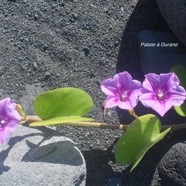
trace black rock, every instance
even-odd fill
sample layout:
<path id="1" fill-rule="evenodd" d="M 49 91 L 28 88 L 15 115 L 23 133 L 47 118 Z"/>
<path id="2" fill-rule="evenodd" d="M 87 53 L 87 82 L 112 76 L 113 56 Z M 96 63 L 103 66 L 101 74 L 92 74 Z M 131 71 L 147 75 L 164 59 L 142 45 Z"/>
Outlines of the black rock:
<path id="1" fill-rule="evenodd" d="M 161 160 L 158 165 L 158 169 L 159 175 L 161 179 L 162 185 L 171 185 L 182 186 L 186 185 L 186 142 L 179 142 L 172 146 L 170 149 L 164 156 Z"/>
<path id="2" fill-rule="evenodd" d="M 186 4 L 185 0 L 181 0 L 177 1 L 173 0 L 157 0 L 157 3 L 159 7 L 161 12 L 169 26 L 180 41 L 186 46 L 186 20 L 185 22 L 186 14 Z"/>
<path id="3" fill-rule="evenodd" d="M 105 186 L 122 186 L 122 184 L 121 180 L 117 177 L 112 177 L 114 178 L 110 178 L 106 184 Z"/>

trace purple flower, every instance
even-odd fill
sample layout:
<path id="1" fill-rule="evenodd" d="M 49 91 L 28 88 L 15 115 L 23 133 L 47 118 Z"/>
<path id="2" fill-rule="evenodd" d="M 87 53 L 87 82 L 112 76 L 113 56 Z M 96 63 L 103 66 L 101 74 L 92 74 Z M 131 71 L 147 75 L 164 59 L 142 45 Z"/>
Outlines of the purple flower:
<path id="1" fill-rule="evenodd" d="M 21 120 L 21 116 L 19 114 L 16 109 L 16 103 L 13 103 L 10 98 L 6 98 L 0 101 L 0 144 L 4 143 L 8 141 L 10 137 L 12 132 L 16 129 L 19 124 Z"/>
<path id="2" fill-rule="evenodd" d="M 103 92 L 107 95 L 107 97 L 105 101 L 105 108 L 109 108 L 117 106 L 123 109 L 131 110 L 137 105 L 139 96 L 140 95 L 142 86 L 140 82 L 136 80 L 132 80 L 132 79 L 131 75 L 127 72 L 126 71 L 121 73 L 116 74 L 113 78 L 111 78 L 104 80 L 101 84 L 101 88 Z"/>
<path id="3" fill-rule="evenodd" d="M 145 75 L 145 79 L 143 83 L 143 86 L 142 93 L 139 98 L 143 105 L 147 107 L 151 108 L 157 112 L 162 116 L 173 106 L 179 106 L 183 103 L 186 98 L 186 94 L 185 89 L 181 86 L 178 84 L 180 83 L 178 77 L 173 73 L 162 74 L 158 75 L 153 73 L 148 73 L 150 74 Z"/>

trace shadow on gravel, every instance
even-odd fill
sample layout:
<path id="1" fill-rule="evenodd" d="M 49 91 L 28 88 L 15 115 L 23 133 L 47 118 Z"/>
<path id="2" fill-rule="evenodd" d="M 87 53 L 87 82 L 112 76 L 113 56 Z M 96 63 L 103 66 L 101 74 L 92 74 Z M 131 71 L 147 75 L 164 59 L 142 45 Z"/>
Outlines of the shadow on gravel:
<path id="1" fill-rule="evenodd" d="M 124 29 L 123 34 L 122 40 L 120 46 L 116 67 L 116 73 L 124 71 L 128 71 L 134 79 L 138 79 L 139 81 L 143 81 L 144 77 L 140 65 L 140 61 L 138 49 L 139 48 L 138 43 L 138 36 L 140 32 L 146 29 L 165 32 L 171 32 L 168 26 L 160 12 L 158 7 L 156 1 L 152 0 L 149 1 L 139 0 L 134 9 Z M 146 186 L 150 186 L 156 171 L 156 166 L 159 161 L 158 153 L 154 153 L 154 156 L 152 157 L 153 152 L 156 150 L 158 151 L 159 145 L 157 145 L 150 150 L 145 156 L 140 163 L 132 173 L 130 173 L 130 166 L 124 170 L 121 174 L 121 178 L 124 186 L 127 185 L 141 185 Z M 127 124 L 134 120 L 126 110 L 122 110 L 118 108 L 116 110 L 120 123 Z M 142 104 L 139 104 L 135 111 L 137 114 L 142 115 L 146 113 L 153 113 L 153 111 L 143 107 Z M 166 124 L 168 119 L 165 119 Z"/>
<path id="2" fill-rule="evenodd" d="M 118 56 L 116 67 L 116 73 L 124 71 L 128 71 L 132 76 L 135 80 L 136 79 L 143 82 L 144 78 L 140 65 L 140 59 L 138 50 L 139 46 L 138 45 L 138 36 L 140 32 L 146 29 L 160 31 L 164 31 L 171 32 L 161 13 L 155 0 L 146 1 L 142 0 L 139 0 L 134 9 L 125 27 L 119 51 Z M 117 108 L 117 113 L 121 123 L 129 123 L 134 119 L 125 111 L 127 110 L 122 110 Z M 146 113 L 149 113 L 149 109 L 145 108 L 140 104 L 136 107 L 136 112 L 138 115 L 142 115 Z"/>
<path id="3" fill-rule="evenodd" d="M 151 0 L 147 1 L 143 0 L 139 0 L 134 9 L 127 23 L 123 32 L 123 35 L 118 54 L 118 57 L 116 67 L 116 73 L 120 72 L 127 71 L 132 75 L 133 79 L 136 79 L 142 82 L 144 80 L 144 76 L 141 69 L 140 65 L 139 48 L 138 40 L 138 36 L 140 32 L 146 29 L 151 30 L 162 32 L 172 32 L 165 21 L 163 17 L 155 0 Z M 169 124 L 185 122 L 184 118 L 177 115 L 173 109 L 167 113 L 165 117 L 161 118 L 162 123 Z M 127 124 L 133 121 L 134 118 L 130 116 L 128 112 L 124 110 L 117 108 L 116 111 L 121 124 L 122 123 Z M 135 107 L 135 112 L 140 116 L 148 113 L 157 114 L 154 111 L 144 107 L 141 103 L 138 103 L 137 107 Z"/>
<path id="4" fill-rule="evenodd" d="M 117 139 L 107 150 L 97 149 L 93 149 L 86 151 L 84 151 L 82 152 L 84 157 L 86 161 L 87 173 L 87 178 L 86 185 L 89 186 L 104 186 L 109 179 L 109 178 L 114 177 L 114 173 L 115 174 L 119 175 L 113 170 L 112 171 L 112 166 L 109 164 L 115 161 L 114 156 L 114 155 L 112 152 L 113 148 L 116 143 Z M 96 161 L 96 165 L 95 163 Z M 105 169 L 105 173 L 104 171 Z"/>
<path id="5" fill-rule="evenodd" d="M 141 69 L 140 64 L 140 59 L 138 49 L 139 48 L 138 43 L 138 36 L 140 32 L 146 29 L 165 32 L 171 32 L 161 13 L 155 0 L 143 1 L 145 0 L 139 0 L 134 9 L 133 12 L 129 18 L 123 32 L 123 36 L 121 42 L 117 60 L 116 69 L 116 73 L 124 71 L 128 71 L 132 76 L 135 79 L 142 81 L 144 80 L 144 76 Z M 118 108 L 116 110 L 118 117 L 121 123 L 127 124 L 131 122 L 134 118 L 130 116 L 128 112 L 126 110 L 122 110 Z M 142 115 L 146 113 L 156 113 L 150 111 L 139 103 L 135 110 L 137 114 L 138 115 Z"/>
<path id="6" fill-rule="evenodd" d="M 146 154 L 137 167 L 131 173 L 130 170 L 133 164 L 122 165 L 116 164 L 113 152 L 114 147 L 118 140 L 117 138 L 110 147 L 106 150 L 96 149 L 92 149 L 88 151 L 84 151 L 82 152 L 86 161 L 87 173 L 87 182 L 86 182 L 88 186 L 108 186 L 109 180 L 116 180 L 119 178 L 120 181 L 122 181 L 122 186 L 142 186 L 140 185 L 147 186 L 152 185 L 152 179 L 159 179 L 156 176 L 156 169 L 157 165 L 162 158 L 170 148 L 174 144 L 185 139 L 185 135 L 186 129 L 183 131 L 176 131 L 172 138 L 173 141 L 170 142 L 170 133 L 164 140 L 159 142 L 156 146 L 152 147 Z M 179 136 L 179 140 L 177 137 L 175 136 Z M 117 184 L 112 185 L 116 186 Z M 96 164 L 93 162 L 97 162 Z"/>
<path id="7" fill-rule="evenodd" d="M 109 178 L 114 176 L 114 172 L 109 164 L 110 161 L 114 161 L 114 156 L 112 155 L 111 157 L 111 152 L 95 149 L 91 149 L 93 150 L 83 152 L 84 158 L 86 159 L 87 175 L 87 180 L 86 184 L 89 186 L 97 185 L 99 186 L 99 184 L 104 186 L 108 180 Z M 95 162 L 96 162 L 96 164 L 92 164 Z M 105 169 L 105 173 L 104 171 Z"/>
<path id="8" fill-rule="evenodd" d="M 106 150 L 93 149 L 88 151 L 84 151 L 83 154 L 86 161 L 87 173 L 87 183 L 86 181 L 87 186 L 108 186 L 109 180 L 116 179 L 117 181 L 118 177 L 121 182 L 122 180 L 122 186 L 133 186 L 133 185 L 137 186 L 140 185 L 147 186 L 151 185 L 152 180 L 155 172 L 156 166 L 160 159 L 156 156 L 151 158 L 151 154 L 147 152 L 147 157 L 146 159 L 142 159 L 141 163 L 138 165 L 134 171 L 130 173 L 130 170 L 132 166 L 132 164 L 121 165 L 117 164 L 116 164 L 113 152 L 113 148 L 118 140 L 117 138 L 114 143 Z M 153 151 L 157 149 L 158 148 L 154 146 Z M 111 186 L 115 186 L 117 185 L 121 186 L 120 184 L 115 184 Z"/>
<path id="9" fill-rule="evenodd" d="M 119 50 L 116 68 L 116 72 L 127 71 L 132 74 L 133 78 L 139 79 L 139 80 L 143 79 L 143 75 L 140 67 L 139 58 L 138 47 L 138 43 L 137 39 L 140 32 L 141 31 L 147 29 L 159 31 L 166 31 L 171 32 L 167 24 L 161 14 L 155 0 L 143 1 L 145 0 L 139 0 L 134 9 L 133 12 L 128 20 L 124 30 L 120 48 Z"/>
<path id="10" fill-rule="evenodd" d="M 17 1 L 15 0 L 9 0 L 7 1 L 15 3 Z"/>

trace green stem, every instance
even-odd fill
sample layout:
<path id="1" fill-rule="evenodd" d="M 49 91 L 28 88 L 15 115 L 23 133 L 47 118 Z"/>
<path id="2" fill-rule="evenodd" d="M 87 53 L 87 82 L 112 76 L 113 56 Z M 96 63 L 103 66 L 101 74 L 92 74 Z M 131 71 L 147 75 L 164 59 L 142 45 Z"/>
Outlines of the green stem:
<path id="1" fill-rule="evenodd" d="M 114 129 L 125 130 L 128 126 L 129 125 L 117 124 L 110 124 L 106 123 L 92 122 L 88 122 L 84 121 L 82 122 L 76 121 L 78 122 L 69 122 L 62 125 L 66 125 L 71 126 L 86 127 L 92 127 L 99 128 L 110 129 Z"/>
<path id="2" fill-rule="evenodd" d="M 43 120 L 37 116 L 27 116 L 27 121 L 34 122 L 38 122 Z"/>
<path id="3" fill-rule="evenodd" d="M 135 112 L 133 108 L 132 110 L 129 110 L 129 113 L 134 117 L 137 119 L 138 119 L 138 117 Z"/>
<path id="4" fill-rule="evenodd" d="M 84 127 L 92 127 L 99 128 L 112 129 L 116 129 L 123 130 L 127 128 L 128 126 L 129 125 L 117 124 L 112 124 L 104 123 L 96 122 L 92 122 L 82 121 L 84 122 L 78 121 L 74 121 L 72 122 L 68 122 L 61 124 L 64 125 L 69 126 Z M 41 119 L 37 116 L 27 116 L 27 120 L 24 122 L 38 122 L 43 120 Z"/>
<path id="5" fill-rule="evenodd" d="M 124 130 L 130 125 L 126 124 L 112 124 L 96 122 L 77 121 L 75 122 L 71 122 L 63 123 L 63 125 L 71 126 L 82 127 L 93 127 L 98 128 L 111 129 L 115 129 Z M 181 123 L 179 124 L 163 125 L 162 124 L 162 129 L 164 130 L 170 127 L 172 131 L 186 128 L 186 123 Z M 27 120 L 24 122 L 35 122 L 42 121 L 42 119 L 41 119 L 37 116 L 27 116 Z"/>

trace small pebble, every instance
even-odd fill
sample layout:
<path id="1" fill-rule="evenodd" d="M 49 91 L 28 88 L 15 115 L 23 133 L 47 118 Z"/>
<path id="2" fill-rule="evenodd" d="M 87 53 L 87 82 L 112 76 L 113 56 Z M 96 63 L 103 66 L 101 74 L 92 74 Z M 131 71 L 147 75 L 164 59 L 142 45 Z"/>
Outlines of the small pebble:
<path id="1" fill-rule="evenodd" d="M 100 142 L 100 139 L 97 139 L 97 143 L 99 146 Z"/>
<path id="2" fill-rule="evenodd" d="M 27 66 L 22 65 L 21 64 L 21 68 L 24 70 L 28 69 L 25 67 Z"/>
<path id="3" fill-rule="evenodd" d="M 38 18 L 39 17 L 38 14 L 35 14 L 34 17 L 35 22 Z"/>
<path id="4" fill-rule="evenodd" d="M 110 110 L 107 112 L 108 117 L 109 116 L 113 115 L 112 114 Z"/>
<path id="5" fill-rule="evenodd" d="M 47 73 L 46 71 L 44 75 L 45 79 L 47 79 L 51 77 L 51 74 L 48 70 Z"/>
<path id="6" fill-rule="evenodd" d="M 86 58 L 89 54 L 90 50 L 88 47 L 84 47 L 83 49 L 85 57 L 86 55 Z"/>
<path id="7" fill-rule="evenodd" d="M 77 13 L 73 13 L 72 15 L 74 19 L 77 19 L 78 18 L 78 14 Z"/>
<path id="8" fill-rule="evenodd" d="M 33 62 L 33 66 L 35 70 L 36 70 L 38 66 L 36 62 Z"/>
<path id="9" fill-rule="evenodd" d="M 46 51 L 48 49 L 48 45 L 46 44 L 43 45 L 43 50 Z"/>

